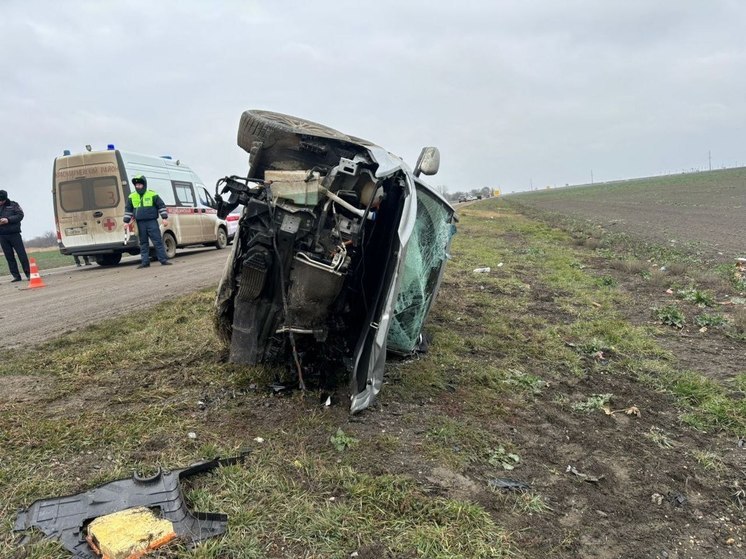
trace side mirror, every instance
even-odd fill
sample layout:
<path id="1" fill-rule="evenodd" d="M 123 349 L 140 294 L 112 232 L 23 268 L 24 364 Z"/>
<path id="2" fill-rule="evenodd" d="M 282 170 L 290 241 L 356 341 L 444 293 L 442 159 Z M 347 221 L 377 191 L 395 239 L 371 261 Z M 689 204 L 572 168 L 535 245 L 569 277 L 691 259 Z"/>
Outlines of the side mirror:
<path id="1" fill-rule="evenodd" d="M 417 178 L 421 173 L 427 175 L 434 175 L 438 172 L 440 160 L 439 150 L 435 147 L 426 147 L 422 149 L 414 169 L 414 174 Z"/>

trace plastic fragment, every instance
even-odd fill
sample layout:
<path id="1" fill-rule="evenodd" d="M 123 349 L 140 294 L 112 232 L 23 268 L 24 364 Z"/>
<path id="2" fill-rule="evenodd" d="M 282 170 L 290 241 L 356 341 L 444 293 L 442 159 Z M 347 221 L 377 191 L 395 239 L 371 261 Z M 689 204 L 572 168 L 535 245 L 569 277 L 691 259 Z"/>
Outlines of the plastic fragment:
<path id="1" fill-rule="evenodd" d="M 527 483 L 521 481 L 504 478 L 494 478 L 488 481 L 488 486 L 495 489 L 499 489 L 511 491 L 517 490 L 519 491 L 530 490 L 531 486 Z"/>

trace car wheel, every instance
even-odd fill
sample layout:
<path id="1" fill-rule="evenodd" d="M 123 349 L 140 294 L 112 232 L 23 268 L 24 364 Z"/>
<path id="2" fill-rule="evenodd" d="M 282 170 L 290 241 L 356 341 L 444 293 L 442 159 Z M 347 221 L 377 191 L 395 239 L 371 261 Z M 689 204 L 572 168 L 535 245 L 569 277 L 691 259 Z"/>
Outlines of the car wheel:
<path id="1" fill-rule="evenodd" d="M 114 266 L 119 264 L 122 257 L 122 253 L 117 253 L 113 254 L 96 255 L 95 257 L 96 263 L 100 266 Z"/>
<path id="2" fill-rule="evenodd" d="M 228 245 L 227 233 L 225 229 L 221 227 L 218 228 L 216 243 L 215 241 L 214 246 L 219 250 L 224 248 Z"/>
<path id="3" fill-rule="evenodd" d="M 171 259 L 175 257 L 177 245 L 176 240 L 172 233 L 166 232 L 163 236 L 163 240 L 165 248 L 166 258 Z"/>
<path id="4" fill-rule="evenodd" d="M 314 122 L 284 114 L 267 111 L 255 110 L 243 111 L 239 125 L 237 143 L 243 150 L 250 151 L 254 141 L 264 142 L 264 147 L 269 147 L 279 138 L 289 135 L 304 135 L 341 140 L 349 142 L 353 141 L 350 137 L 332 128 Z"/>

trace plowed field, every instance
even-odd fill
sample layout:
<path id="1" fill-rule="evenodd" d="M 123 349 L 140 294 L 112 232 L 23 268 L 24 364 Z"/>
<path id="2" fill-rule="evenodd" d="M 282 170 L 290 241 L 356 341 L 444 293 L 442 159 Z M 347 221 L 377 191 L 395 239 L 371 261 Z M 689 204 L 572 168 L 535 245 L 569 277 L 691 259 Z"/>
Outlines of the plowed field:
<path id="1" fill-rule="evenodd" d="M 657 177 L 550 190 L 510 196 L 520 203 L 544 210 L 586 219 L 603 225 L 613 231 L 621 231 L 667 245 L 687 246 L 704 260 L 727 260 L 746 255 L 746 167 L 724 170 Z"/>

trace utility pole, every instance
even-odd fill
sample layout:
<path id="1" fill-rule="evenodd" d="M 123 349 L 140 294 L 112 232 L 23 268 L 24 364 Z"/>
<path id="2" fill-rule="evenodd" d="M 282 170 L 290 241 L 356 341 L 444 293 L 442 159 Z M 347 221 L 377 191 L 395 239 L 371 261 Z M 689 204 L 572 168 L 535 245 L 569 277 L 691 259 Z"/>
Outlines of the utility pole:
<path id="1" fill-rule="evenodd" d="M 591 168 L 591 184 L 594 184 L 593 170 Z"/>
<path id="2" fill-rule="evenodd" d="M 709 168 L 710 172 L 712 170 L 711 155 L 711 150 L 708 150 L 708 158 Z"/>

